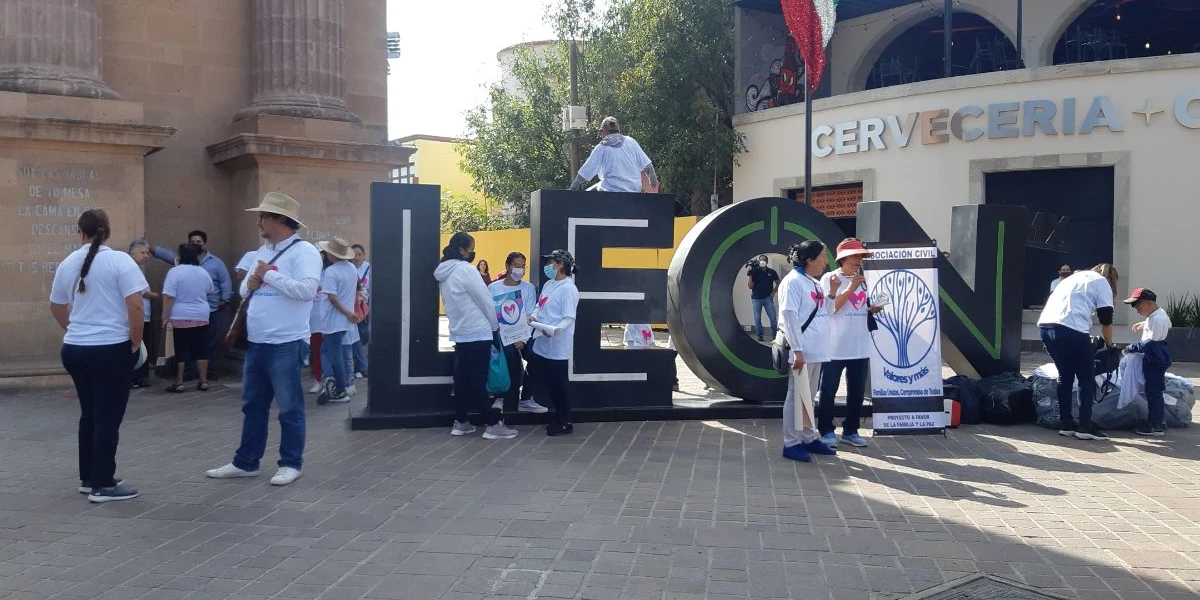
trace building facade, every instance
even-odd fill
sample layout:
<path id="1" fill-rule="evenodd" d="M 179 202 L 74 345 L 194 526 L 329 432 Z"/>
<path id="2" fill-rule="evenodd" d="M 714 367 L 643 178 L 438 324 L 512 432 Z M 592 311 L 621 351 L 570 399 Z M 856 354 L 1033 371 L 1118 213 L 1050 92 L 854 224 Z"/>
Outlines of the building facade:
<path id="1" fill-rule="evenodd" d="M 1200 292 L 1195 279 L 1180 276 L 1200 242 L 1188 232 L 1199 214 L 1190 202 L 1200 176 L 1191 166 L 1191 151 L 1200 141 L 1200 4 L 1153 0 L 1128 4 L 1070 0 L 1026 1 L 1019 26 L 1014 2 L 954 1 L 951 78 L 944 78 L 941 2 L 842 0 L 837 28 L 829 50 L 829 64 L 814 103 L 812 140 L 805 140 L 803 90 L 781 102 L 777 75 L 796 62 L 775 56 L 790 49 L 777 2 L 742 2 L 737 11 L 738 77 L 747 99 L 734 120 L 748 147 L 734 168 L 734 196 L 740 200 L 766 196 L 794 197 L 804 187 L 804 144 L 811 144 L 814 190 L 842 190 L 863 200 L 901 200 L 930 236 L 949 246 L 952 205 L 986 203 L 1024 206 L 1029 213 L 1024 304 L 1026 338 L 1036 339 L 1035 318 L 1061 263 L 1083 268 L 1112 261 L 1122 274 L 1119 295 L 1144 285 L 1165 295 Z M 849 231 L 854 231 L 853 203 L 819 202 L 815 192 L 813 204 Z M 1138 318 L 1119 307 L 1118 324 Z"/>
<path id="2" fill-rule="evenodd" d="M 338 235 L 367 244 L 370 183 L 387 180 L 389 169 L 406 163 L 411 150 L 386 144 L 386 53 L 384 0 L 145 0 L 0 0 L 0 194 L 4 284 L 0 293 L 0 377 L 26 384 L 37 376 L 61 374 L 57 353 L 62 334 L 47 311 L 48 291 L 57 262 L 79 245 L 75 220 L 87 208 L 104 207 L 115 226 L 109 245 L 123 251 L 132 239 L 146 236 L 152 243 L 173 248 L 194 228 L 208 232 L 210 250 L 232 267 L 244 252 L 260 244 L 255 219 L 246 213 L 269 190 L 287 193 L 300 201 L 305 237 L 316 240 Z M 153 289 L 160 285 L 167 266 L 154 263 L 147 271 Z"/>
<path id="3" fill-rule="evenodd" d="M 457 196 L 471 199 L 485 205 L 487 201 L 484 195 L 473 188 L 473 180 L 470 175 L 464 172 L 460 165 L 462 157 L 458 149 L 459 144 L 468 143 L 463 139 L 429 135 L 415 134 L 392 140 L 394 144 L 414 150 L 407 163 L 392 170 L 391 181 L 399 183 L 419 183 L 440 185 L 443 193 L 450 192 Z"/>

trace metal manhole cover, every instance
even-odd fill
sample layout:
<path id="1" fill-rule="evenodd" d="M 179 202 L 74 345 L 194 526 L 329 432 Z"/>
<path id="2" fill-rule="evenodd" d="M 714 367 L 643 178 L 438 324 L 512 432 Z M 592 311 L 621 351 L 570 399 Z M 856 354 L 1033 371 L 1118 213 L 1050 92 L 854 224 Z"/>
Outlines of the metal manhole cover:
<path id="1" fill-rule="evenodd" d="M 943 584 L 908 597 L 904 600 L 1063 600 L 1063 596 L 1040 591 L 1025 585 L 986 575 L 974 575 Z"/>

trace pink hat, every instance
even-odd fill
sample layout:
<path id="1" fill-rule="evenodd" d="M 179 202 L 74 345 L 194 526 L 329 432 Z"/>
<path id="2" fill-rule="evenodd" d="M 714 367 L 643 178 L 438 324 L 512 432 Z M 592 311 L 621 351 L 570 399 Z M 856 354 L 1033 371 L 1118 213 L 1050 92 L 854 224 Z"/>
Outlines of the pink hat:
<path id="1" fill-rule="evenodd" d="M 855 238 L 849 238 L 839 243 L 836 249 L 836 262 L 839 262 L 848 257 L 856 255 L 861 255 L 868 258 L 872 253 L 865 247 L 863 242 Z"/>

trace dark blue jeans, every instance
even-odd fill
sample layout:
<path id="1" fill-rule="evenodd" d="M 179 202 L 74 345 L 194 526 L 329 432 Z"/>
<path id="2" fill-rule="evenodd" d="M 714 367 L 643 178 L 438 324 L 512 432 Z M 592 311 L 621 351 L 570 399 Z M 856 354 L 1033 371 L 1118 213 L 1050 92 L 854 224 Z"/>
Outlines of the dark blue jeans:
<path id="1" fill-rule="evenodd" d="M 1057 392 L 1060 412 L 1060 428 L 1073 430 L 1076 421 L 1072 415 L 1072 393 L 1074 381 L 1079 380 L 1079 427 L 1085 427 L 1091 424 L 1091 415 L 1095 397 L 1094 348 L 1088 335 L 1061 325 L 1039 327 L 1041 338 L 1059 373 Z"/>
<path id="2" fill-rule="evenodd" d="M 822 364 L 819 402 L 817 410 L 818 415 L 818 430 L 822 436 L 835 431 L 833 420 L 836 395 L 844 369 L 846 374 L 847 386 L 847 416 L 842 423 L 843 435 L 857 434 L 860 423 L 861 411 L 864 399 L 869 367 L 869 358 L 852 360 L 834 360 Z"/>
<path id="3" fill-rule="evenodd" d="M 1166 367 L 1152 367 L 1143 360 L 1143 370 L 1145 381 L 1145 393 L 1148 405 L 1148 426 L 1153 427 L 1165 427 L 1165 401 L 1164 396 Z"/>
<path id="4" fill-rule="evenodd" d="M 61 349 L 62 362 L 74 382 L 81 410 L 78 429 L 78 469 L 81 483 L 92 488 L 105 488 L 114 486 L 115 458 L 119 440 L 119 429 L 125 413 L 130 393 L 130 379 L 137 357 L 130 349 L 130 341 L 102 346 L 81 346 L 64 344 Z"/>
<path id="5" fill-rule="evenodd" d="M 346 332 L 324 333 L 320 351 L 324 378 L 333 379 L 335 384 L 334 389 L 338 392 L 344 391 L 350 383 L 354 373 L 347 371 L 347 362 L 346 358 L 347 348 L 342 344 Z"/>
<path id="6" fill-rule="evenodd" d="M 240 469 L 252 471 L 258 470 L 266 448 L 271 401 L 274 399 L 278 406 L 278 419 L 281 426 L 280 455 L 278 466 L 301 469 L 306 433 L 303 390 L 301 383 L 302 362 L 300 357 L 303 341 L 298 340 L 281 344 L 268 344 L 250 343 L 245 353 L 242 400 L 244 419 L 240 446 L 234 455 L 233 464 Z"/>
<path id="7" fill-rule="evenodd" d="M 499 420 L 499 414 L 492 411 L 487 386 L 487 379 L 493 341 L 477 341 L 475 342 L 455 342 L 455 352 L 454 394 L 456 402 L 456 422 L 467 422 L 469 413 L 472 409 L 479 412 L 485 425 L 495 425 Z"/>

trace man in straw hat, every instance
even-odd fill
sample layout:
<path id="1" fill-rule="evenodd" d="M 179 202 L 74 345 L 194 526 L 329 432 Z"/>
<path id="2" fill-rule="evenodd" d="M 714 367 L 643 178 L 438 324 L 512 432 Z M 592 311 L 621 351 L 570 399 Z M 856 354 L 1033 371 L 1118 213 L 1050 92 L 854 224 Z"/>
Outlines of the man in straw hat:
<path id="1" fill-rule="evenodd" d="M 319 323 L 323 337 L 321 347 L 321 364 L 328 365 L 323 384 L 323 388 L 317 400 L 318 404 L 350 402 L 347 389 L 352 383 L 353 372 L 349 365 L 349 347 L 346 337 L 360 320 L 354 312 L 358 281 L 357 271 L 351 261 L 355 256 L 355 252 L 343 238 L 335 237 L 331 240 L 317 242 L 327 266 L 322 276 L 320 294 L 320 312 Z"/>
<path id="2" fill-rule="evenodd" d="M 272 485 L 288 485 L 300 477 L 305 439 L 305 419 L 300 356 L 305 340 L 310 336 L 309 321 L 312 304 L 321 278 L 321 259 L 316 247 L 300 238 L 297 232 L 303 225 L 299 218 L 299 202 L 284 194 L 272 192 L 265 195 L 260 205 L 246 211 L 257 213 L 260 232 L 266 243 L 257 251 L 255 265 L 241 284 L 241 294 L 247 303 L 246 328 L 249 345 L 245 353 L 242 399 L 244 417 L 241 442 L 230 464 L 206 472 L 210 478 L 252 477 L 259 475 L 259 463 L 265 452 L 271 401 L 277 402 L 281 429 L 279 470 L 271 480 Z"/>

